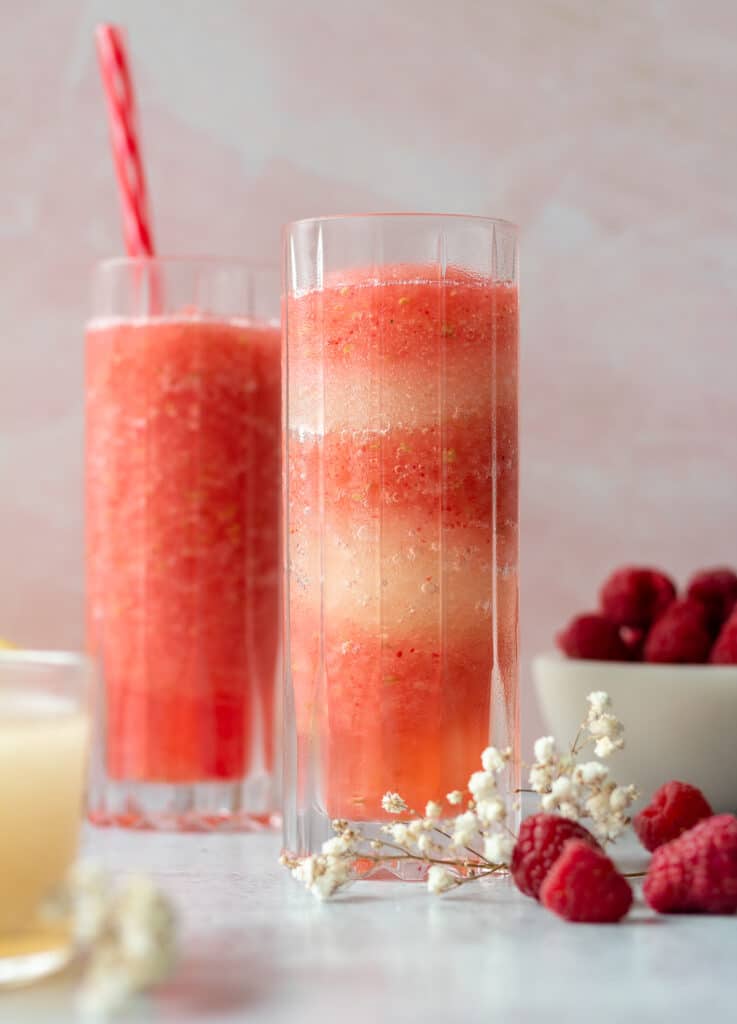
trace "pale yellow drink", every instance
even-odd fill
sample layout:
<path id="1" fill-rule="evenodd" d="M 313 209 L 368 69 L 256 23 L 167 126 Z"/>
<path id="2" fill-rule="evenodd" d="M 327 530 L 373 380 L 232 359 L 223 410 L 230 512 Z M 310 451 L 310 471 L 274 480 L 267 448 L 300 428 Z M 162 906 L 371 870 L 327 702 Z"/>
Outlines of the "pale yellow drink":
<path id="1" fill-rule="evenodd" d="M 40 953 L 48 963 L 65 960 L 70 942 L 69 927 L 64 921 L 50 919 L 45 907 L 67 875 L 76 854 L 81 814 L 90 723 L 88 712 L 72 699 L 27 689 L 0 689 L 0 980 L 11 980 L 13 972 L 8 958 L 37 958 Z M 28 967 L 19 971 L 20 980 L 39 972 Z"/>

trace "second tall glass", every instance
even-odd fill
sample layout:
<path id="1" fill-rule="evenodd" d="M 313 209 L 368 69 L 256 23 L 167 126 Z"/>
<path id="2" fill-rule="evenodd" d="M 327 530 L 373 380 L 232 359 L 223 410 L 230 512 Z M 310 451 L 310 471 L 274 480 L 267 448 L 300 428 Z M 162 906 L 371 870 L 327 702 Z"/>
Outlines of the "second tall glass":
<path id="1" fill-rule="evenodd" d="M 213 260 L 113 260 L 97 267 L 93 317 L 87 327 L 87 537 L 89 650 L 100 659 L 105 707 L 90 796 L 92 820 L 140 827 L 239 828 L 266 823 L 275 809 L 274 705 L 279 636 L 280 335 L 277 273 Z"/>
<path id="2" fill-rule="evenodd" d="M 517 375 L 518 355 L 517 230 L 505 221 L 449 216 L 392 215 L 303 221 L 286 231 L 286 495 L 288 578 L 286 685 L 287 744 L 285 846 L 294 855 L 314 853 L 331 833 L 330 819 L 381 823 L 381 795 L 395 790 L 421 814 L 426 802 L 465 785 L 487 743 L 517 748 L 518 512 Z"/>

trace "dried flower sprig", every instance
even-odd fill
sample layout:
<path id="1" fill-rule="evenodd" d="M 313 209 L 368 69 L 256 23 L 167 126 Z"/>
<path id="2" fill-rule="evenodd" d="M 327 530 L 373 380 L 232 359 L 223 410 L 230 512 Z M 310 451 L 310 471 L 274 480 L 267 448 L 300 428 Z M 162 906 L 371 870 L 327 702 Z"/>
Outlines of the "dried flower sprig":
<path id="1" fill-rule="evenodd" d="M 569 751 L 561 755 L 553 737 L 541 737 L 534 745 L 535 761 L 530 768 L 529 781 L 531 789 L 541 797 L 541 809 L 577 821 L 590 819 L 593 832 L 600 841 L 606 843 L 617 839 L 630 824 L 629 809 L 639 795 L 634 785 L 620 786 L 610 778 L 608 766 L 599 761 L 578 762 L 577 758 L 586 747 L 593 744 L 595 756 L 605 759 L 624 746 L 624 727 L 611 710 L 611 701 L 606 693 L 598 691 L 589 694 L 587 714 Z"/>
<path id="2" fill-rule="evenodd" d="M 76 945 L 86 959 L 78 1000 L 81 1012 L 93 1018 L 105 1017 L 119 1009 L 135 994 L 163 980 L 171 972 L 176 956 L 176 918 L 169 899 L 146 876 L 130 876 L 114 887 L 108 875 L 95 863 L 80 863 L 74 867 L 66 884 L 47 910 L 50 915 L 62 915 L 72 920 Z"/>
<path id="3" fill-rule="evenodd" d="M 516 838 L 509 825 L 517 795 L 500 791 L 499 778 L 511 765 L 512 751 L 488 747 L 481 754 L 481 769 L 469 776 L 466 795 L 458 789 L 447 794 L 444 801 L 451 807 L 466 806 L 460 813 L 443 815 L 443 802 L 429 800 L 423 816 L 410 809 L 400 793 L 386 792 L 381 802 L 384 811 L 401 819 L 381 826 L 381 832 L 389 838 L 368 838 L 356 824 L 340 818 L 331 823 L 335 835 L 323 843 L 321 853 L 305 857 L 282 854 L 281 863 L 321 901 L 329 898 L 356 878 L 365 877 L 382 865 L 397 866 L 399 862 L 413 862 L 427 869 L 427 889 L 437 895 L 505 870 L 512 861 Z M 609 767 L 598 761 L 578 762 L 579 754 L 591 744 L 597 757 L 604 759 L 624 746 L 624 728 L 612 711 L 608 694 L 596 691 L 588 696 L 586 715 L 568 752 L 560 753 L 554 737 L 541 737 L 534 745 L 535 759 L 529 770 L 530 790 L 540 796 L 541 810 L 579 821 L 589 819 L 594 833 L 604 843 L 615 840 L 630 824 L 629 809 L 638 795 L 634 785 L 620 786 L 609 777 Z"/>

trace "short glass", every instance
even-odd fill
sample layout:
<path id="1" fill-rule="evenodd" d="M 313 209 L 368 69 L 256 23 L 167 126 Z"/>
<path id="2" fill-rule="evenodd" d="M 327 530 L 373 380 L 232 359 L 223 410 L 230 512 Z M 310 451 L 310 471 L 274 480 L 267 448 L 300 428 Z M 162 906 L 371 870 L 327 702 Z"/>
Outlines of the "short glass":
<path id="1" fill-rule="evenodd" d="M 275 696 L 279 664 L 280 375 L 279 272 L 206 258 L 105 261 L 95 269 L 92 317 L 86 330 L 86 502 L 88 647 L 102 665 L 105 718 L 94 760 L 89 806 L 93 822 L 133 827 L 206 830 L 259 828 L 270 822 L 277 807 L 275 776 Z"/>
<path id="2" fill-rule="evenodd" d="M 0 985 L 20 984 L 52 972 L 69 961 L 73 945 L 71 923 L 50 910 L 76 856 L 82 811 L 88 749 L 90 741 L 95 670 L 90 659 L 66 653 L 0 650 L 0 882 Z"/>
<path id="3" fill-rule="evenodd" d="M 285 679 L 285 849 L 297 856 L 318 852 L 336 818 L 358 823 L 366 836 L 388 819 L 380 800 L 386 791 L 397 791 L 416 811 L 464 786 L 488 743 L 518 751 L 518 346 L 517 231 L 511 223 L 483 218 L 427 215 L 378 215 L 302 221 L 288 226 L 285 236 L 286 437 L 285 442 L 287 596 Z"/>

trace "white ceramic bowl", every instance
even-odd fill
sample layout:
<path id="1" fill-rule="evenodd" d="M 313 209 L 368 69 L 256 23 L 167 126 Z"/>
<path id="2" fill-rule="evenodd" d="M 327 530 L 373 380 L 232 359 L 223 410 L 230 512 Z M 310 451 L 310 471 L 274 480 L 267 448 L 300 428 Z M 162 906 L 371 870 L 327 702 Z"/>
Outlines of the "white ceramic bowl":
<path id="1" fill-rule="evenodd" d="M 533 659 L 533 677 L 536 694 L 547 728 L 561 745 L 572 740 L 585 713 L 587 695 L 592 691 L 606 691 L 612 699 L 614 711 L 625 727 L 625 748 L 609 759 L 613 778 L 623 784 L 634 783 L 643 794 L 637 806 L 643 806 L 658 786 L 674 778 L 699 786 L 717 812 L 737 812 L 737 666 L 685 665 L 662 665 L 570 659 L 557 654 L 544 654 Z"/>

